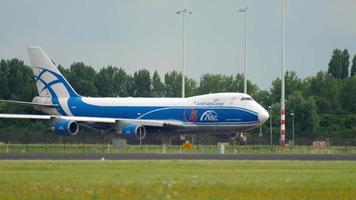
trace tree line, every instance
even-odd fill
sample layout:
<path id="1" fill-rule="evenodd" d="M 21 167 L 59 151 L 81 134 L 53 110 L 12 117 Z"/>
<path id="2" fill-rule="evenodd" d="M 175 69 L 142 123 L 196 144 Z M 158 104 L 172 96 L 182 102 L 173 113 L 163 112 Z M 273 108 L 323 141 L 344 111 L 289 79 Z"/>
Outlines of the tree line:
<path id="1" fill-rule="evenodd" d="M 356 54 L 353 58 L 350 65 L 350 55 L 347 49 L 343 50 L 335 49 L 330 59 L 327 71 L 321 71 L 312 76 L 301 78 L 293 71 L 287 71 L 285 75 L 286 90 L 287 130 L 287 139 L 290 135 L 292 122 L 290 114 L 294 112 L 295 120 L 295 135 L 314 138 L 323 137 L 356 137 Z M 91 66 L 79 61 L 68 67 L 58 66 L 59 69 L 78 93 L 84 96 L 99 97 L 105 97 L 109 96 L 116 97 L 180 97 L 182 74 L 177 71 L 168 72 L 161 77 L 157 71 L 151 72 L 145 69 L 140 69 L 129 75 L 123 68 L 109 65 L 97 71 Z M 34 96 L 38 95 L 36 90 L 31 68 L 21 60 L 15 58 L 8 60 L 2 59 L 0 63 L 0 98 L 5 99 L 31 101 Z M 234 75 L 212 74 L 207 73 L 202 75 L 199 81 L 186 77 L 186 96 L 191 96 L 219 92 L 243 92 L 243 75 L 238 73 Z M 267 90 L 260 89 L 255 83 L 248 81 L 248 93 L 258 102 L 271 112 L 274 137 L 279 137 L 281 84 L 280 77 L 272 81 L 271 87 Z M 0 120 L 0 129 L 15 132 L 22 126 L 38 129 L 42 122 L 11 120 Z M 30 107 L 12 106 L 0 102 L 0 112 L 35 113 Z M 266 123 L 263 128 L 267 133 L 270 123 Z"/>

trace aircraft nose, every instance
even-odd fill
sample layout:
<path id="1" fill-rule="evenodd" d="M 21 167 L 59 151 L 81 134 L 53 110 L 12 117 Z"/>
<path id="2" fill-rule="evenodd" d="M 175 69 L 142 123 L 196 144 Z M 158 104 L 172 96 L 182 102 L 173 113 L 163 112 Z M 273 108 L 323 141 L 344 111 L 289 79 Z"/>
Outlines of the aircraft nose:
<path id="1" fill-rule="evenodd" d="M 259 113 L 259 120 L 261 124 L 265 123 L 268 119 L 269 118 L 269 114 L 265 109 L 261 107 L 261 109 Z"/>

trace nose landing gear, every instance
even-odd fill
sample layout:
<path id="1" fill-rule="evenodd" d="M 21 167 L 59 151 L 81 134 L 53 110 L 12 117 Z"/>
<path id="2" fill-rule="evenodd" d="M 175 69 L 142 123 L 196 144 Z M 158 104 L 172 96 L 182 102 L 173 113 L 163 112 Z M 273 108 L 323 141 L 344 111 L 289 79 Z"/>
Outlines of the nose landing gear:
<path id="1" fill-rule="evenodd" d="M 227 135 L 230 139 L 231 140 L 232 140 L 234 148 L 234 152 L 236 155 L 237 151 L 237 147 L 236 143 L 240 136 L 240 133 L 238 132 L 234 133 L 236 134 L 231 134 L 231 133 Z"/>
<path id="2" fill-rule="evenodd" d="M 239 136 L 240 138 L 240 134 L 241 133 L 237 132 L 234 134 L 229 133 L 231 134 L 227 134 L 227 135 L 230 139 L 230 140 L 234 141 L 238 140 Z"/>

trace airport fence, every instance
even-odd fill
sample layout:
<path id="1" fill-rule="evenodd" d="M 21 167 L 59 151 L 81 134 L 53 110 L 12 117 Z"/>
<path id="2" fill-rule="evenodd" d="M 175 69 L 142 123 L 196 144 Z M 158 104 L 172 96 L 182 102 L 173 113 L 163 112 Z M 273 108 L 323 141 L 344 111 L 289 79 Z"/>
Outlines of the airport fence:
<path id="1" fill-rule="evenodd" d="M 283 146 L 249 145 L 235 145 L 221 143 L 217 145 L 194 145 L 190 148 L 186 148 L 181 145 L 127 145 L 120 148 L 115 148 L 110 144 L 33 144 L 2 144 L 0 146 L 0 153 L 202 153 L 217 154 L 224 153 L 228 154 L 237 153 L 288 153 L 304 154 L 306 153 L 323 154 L 348 153 L 356 153 L 356 146 L 331 146 L 323 148 L 308 146 Z M 223 151 L 221 145 L 225 146 Z"/>
<path id="2" fill-rule="evenodd" d="M 23 134 L 0 133 L 0 153 L 11 152 L 24 153 L 28 152 L 79 153 L 174 153 L 266 153 L 356 153 L 356 137 L 340 138 L 318 138 L 296 137 L 294 142 L 288 139 L 285 146 L 279 146 L 278 135 L 272 138 L 272 146 L 269 135 L 258 136 L 260 134 L 250 134 L 246 139 L 240 138 L 234 142 L 225 135 L 214 136 L 203 134 L 187 135 L 191 145 L 186 145 L 181 142 L 178 136 L 163 140 L 162 135 L 152 135 L 146 138 L 142 141 L 142 145 L 139 145 L 139 141 L 134 137 L 127 140 L 118 139 L 118 136 L 113 134 L 101 134 L 89 132 L 82 132 L 75 136 L 59 136 L 49 132 L 35 136 L 29 133 L 24 132 Z"/>

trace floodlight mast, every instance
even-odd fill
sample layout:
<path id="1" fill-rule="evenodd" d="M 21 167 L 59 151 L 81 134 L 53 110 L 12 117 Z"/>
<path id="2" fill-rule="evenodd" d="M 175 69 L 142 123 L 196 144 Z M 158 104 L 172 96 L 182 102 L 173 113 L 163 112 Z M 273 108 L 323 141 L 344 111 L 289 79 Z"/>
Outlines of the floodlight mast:
<path id="1" fill-rule="evenodd" d="M 242 8 L 237 11 L 244 14 L 244 93 L 247 94 L 247 17 L 248 7 L 244 8 Z"/>
<path id="2" fill-rule="evenodd" d="M 286 125 L 285 114 L 286 114 L 285 109 L 285 70 L 285 46 L 284 41 L 285 43 L 285 37 L 284 17 L 285 11 L 284 4 L 284 0 L 282 0 L 282 62 L 281 81 L 281 136 L 280 141 L 282 146 L 286 145 L 285 144 L 285 137 L 286 133 L 285 129 Z"/>
<path id="3" fill-rule="evenodd" d="M 184 10 L 179 10 L 175 13 L 178 14 L 182 14 L 182 98 L 185 98 L 185 15 L 188 14 L 192 14 L 192 12 L 186 9 L 182 9 Z"/>

